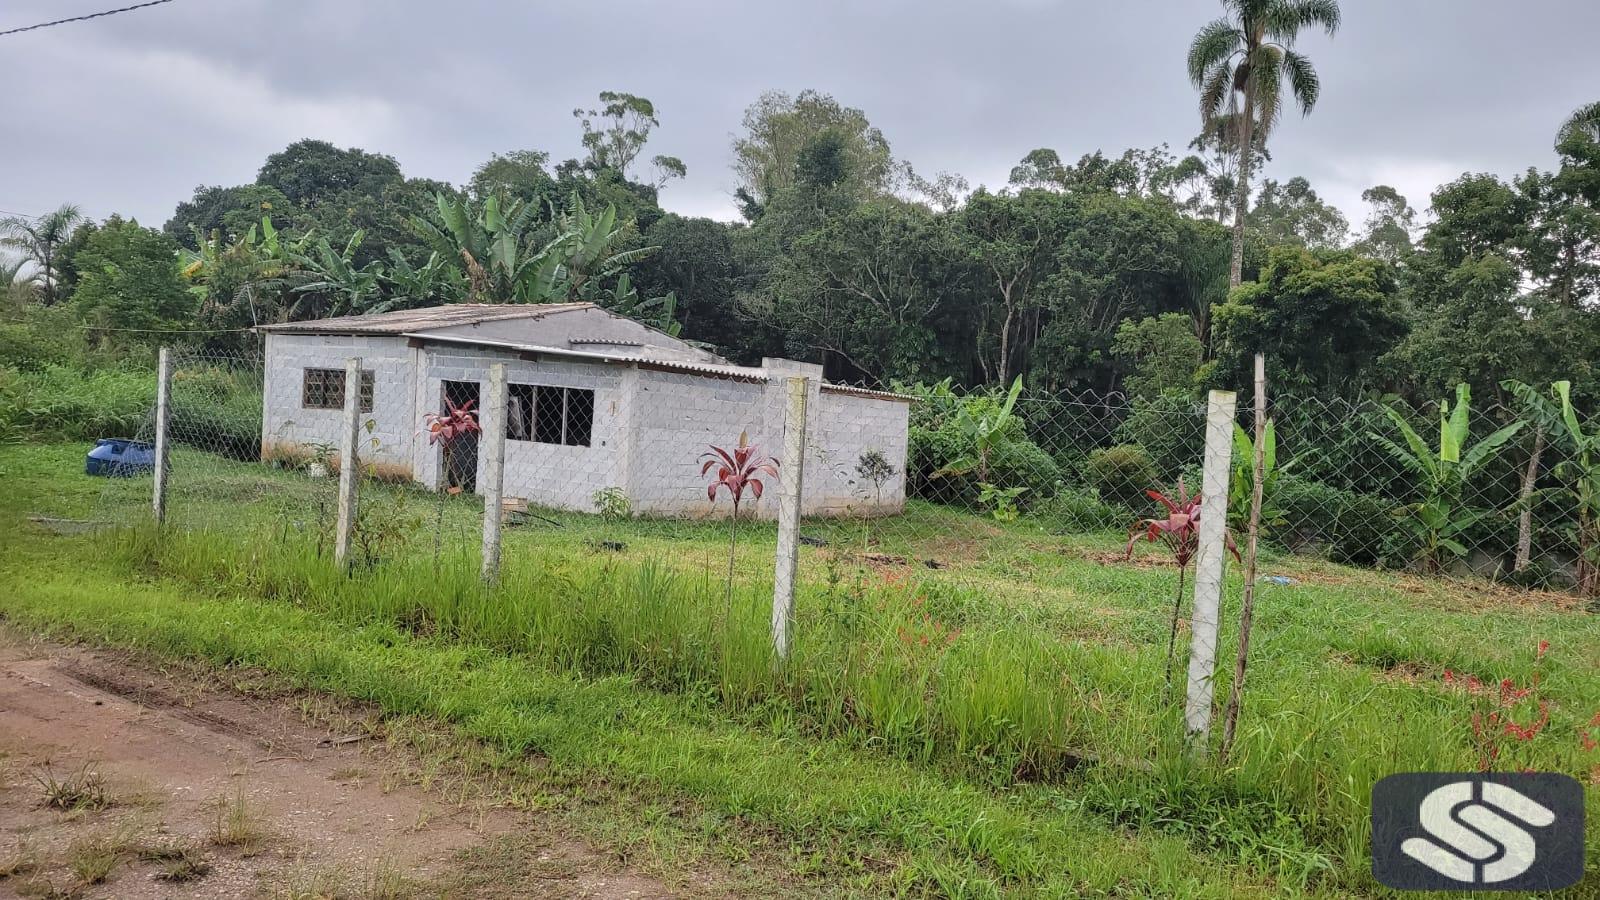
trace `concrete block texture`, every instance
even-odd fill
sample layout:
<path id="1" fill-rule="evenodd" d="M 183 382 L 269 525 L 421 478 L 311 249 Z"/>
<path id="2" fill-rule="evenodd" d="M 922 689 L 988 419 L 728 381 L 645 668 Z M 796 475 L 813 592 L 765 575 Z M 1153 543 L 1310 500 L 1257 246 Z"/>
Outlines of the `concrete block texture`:
<path id="1" fill-rule="evenodd" d="M 263 452 L 304 452 L 311 445 L 338 443 L 340 410 L 305 408 L 301 392 L 306 368 L 342 369 L 346 359 L 358 355 L 374 380 L 372 427 L 363 431 L 362 457 L 434 489 L 442 484 L 442 456 L 421 431 L 425 414 L 442 410 L 446 381 L 475 383 L 486 401 L 491 364 L 504 363 L 509 385 L 551 390 L 552 404 L 538 411 L 559 431 L 559 389 L 582 393 L 568 398 L 569 436 L 586 426 L 588 443 L 550 441 L 550 433 L 509 435 L 505 445 L 504 496 L 554 508 L 594 512 L 598 492 L 617 487 L 627 495 L 634 514 L 718 518 L 732 512 L 727 498 L 708 502 L 701 456 L 713 445 L 735 447 L 742 432 L 767 455 L 782 457 L 786 376 L 810 378 L 802 513 L 806 515 L 877 515 L 898 512 L 904 505 L 909 404 L 905 400 L 822 389 L 821 366 L 773 359 L 737 374 L 674 370 L 669 366 L 543 356 L 502 349 L 410 341 L 399 335 L 267 334 Z M 872 450 L 882 454 L 893 471 L 880 485 L 861 475 L 861 458 Z M 776 515 L 776 482 L 768 498 L 745 505 L 746 514 L 767 519 Z M 505 427 L 486 416 L 485 428 Z M 479 456 L 478 482 L 482 482 L 484 460 Z"/>

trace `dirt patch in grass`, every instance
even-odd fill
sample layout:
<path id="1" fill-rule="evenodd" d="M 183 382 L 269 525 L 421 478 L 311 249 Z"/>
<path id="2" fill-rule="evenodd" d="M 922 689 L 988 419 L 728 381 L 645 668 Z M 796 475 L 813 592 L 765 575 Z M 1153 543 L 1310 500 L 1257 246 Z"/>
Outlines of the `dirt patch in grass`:
<path id="1" fill-rule="evenodd" d="M 324 699 L 270 688 L 242 694 L 193 673 L 148 671 L 124 655 L 21 642 L 0 629 L 0 895 L 100 897 L 418 896 L 648 897 L 725 894 L 709 880 L 697 890 L 684 890 L 618 864 L 614 855 L 557 832 L 535 815 L 496 805 L 489 791 L 470 792 L 451 780 L 422 788 L 423 761 L 383 736 L 381 722 L 355 707 L 335 707 Z"/>
<path id="2" fill-rule="evenodd" d="M 1175 569 L 1171 560 L 1152 554 L 1141 553 L 1136 550 L 1131 558 L 1126 557 L 1124 553 L 1119 551 L 1104 551 L 1083 549 L 1071 547 L 1062 547 L 1058 552 L 1065 556 L 1081 558 L 1091 561 L 1103 566 L 1115 566 L 1142 570 Z"/>

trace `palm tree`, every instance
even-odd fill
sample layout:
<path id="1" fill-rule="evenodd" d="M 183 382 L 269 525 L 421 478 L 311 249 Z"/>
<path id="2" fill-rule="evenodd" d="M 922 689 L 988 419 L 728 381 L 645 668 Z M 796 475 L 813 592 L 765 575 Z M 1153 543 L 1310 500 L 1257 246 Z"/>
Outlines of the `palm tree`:
<path id="1" fill-rule="evenodd" d="M 1581 107 L 1571 115 L 1558 132 L 1557 146 L 1575 135 L 1583 134 L 1588 136 L 1590 140 L 1600 142 L 1600 100 Z"/>
<path id="2" fill-rule="evenodd" d="M 73 230 L 85 220 L 78 207 L 71 204 L 65 204 L 56 210 L 41 217 L 12 216 L 0 219 L 0 247 L 9 247 L 20 251 L 25 259 L 38 267 L 35 277 L 41 282 L 40 297 L 44 305 L 51 305 L 56 301 L 57 255 L 61 246 L 70 238 Z"/>
<path id="3" fill-rule="evenodd" d="M 1200 108 L 1202 123 L 1210 123 L 1222 115 L 1230 115 L 1240 131 L 1235 144 L 1239 157 L 1235 195 L 1230 288 L 1241 282 L 1244 220 L 1249 194 L 1252 148 L 1263 141 L 1279 117 L 1281 84 L 1287 78 L 1291 94 L 1306 115 L 1313 109 L 1319 93 L 1319 79 L 1309 60 L 1291 49 L 1300 31 L 1318 25 L 1331 36 L 1341 23 L 1337 0 L 1221 0 L 1228 14 L 1206 25 L 1195 37 L 1187 59 L 1191 81 L 1201 92 Z"/>

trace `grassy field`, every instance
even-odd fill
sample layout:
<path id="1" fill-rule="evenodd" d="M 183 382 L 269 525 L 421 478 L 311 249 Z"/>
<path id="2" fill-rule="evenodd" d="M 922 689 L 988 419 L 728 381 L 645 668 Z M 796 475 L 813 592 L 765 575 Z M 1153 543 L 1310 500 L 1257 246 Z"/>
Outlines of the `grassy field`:
<path id="1" fill-rule="evenodd" d="M 1446 670 L 1525 685 L 1538 676 L 1551 721 L 1533 740 L 1508 744 L 1497 766 L 1564 771 L 1600 786 L 1600 755 L 1580 747 L 1581 728 L 1600 708 L 1600 619 L 1569 597 L 1353 569 L 1297 558 L 1271 559 L 1266 569 L 1295 583 L 1262 585 L 1240 744 L 1225 767 L 1186 754 L 1163 677 L 1174 571 L 1153 554 L 1122 563 L 1118 535 L 1054 535 L 1040 522 L 995 523 L 927 505 L 881 523 L 807 523 L 799 606 L 794 659 L 777 671 L 765 646 L 773 536 L 770 525 L 745 528 L 731 602 L 723 587 L 727 532 L 721 523 L 604 522 L 594 517 L 552 513 L 509 531 L 501 585 L 485 590 L 476 579 L 476 503 L 466 497 L 443 504 L 442 549 L 434 556 L 436 500 L 407 489 L 375 488 L 369 495 L 372 565 L 343 578 L 326 559 L 332 483 L 179 451 L 169 531 L 134 528 L 68 535 L 27 522 L 29 516 L 134 522 L 148 481 L 106 482 L 81 475 L 82 445 L 0 446 L 0 528 L 8 590 L 0 595 L 0 615 L 22 627 L 186 659 L 267 668 L 309 687 L 452 723 L 514 760 L 534 755 L 576 778 L 602 777 L 647 805 L 693 803 L 711 835 L 744 832 L 788 851 L 781 882 L 801 892 L 973 896 L 1232 896 L 1381 894 L 1367 873 L 1367 797 L 1372 783 L 1390 771 L 1475 769 L 1471 695 L 1442 681 Z M 1594 870 L 1573 896 L 1600 896 Z M 1591 788 L 1589 815 L 1600 822 L 1600 792 Z M 1230 575 L 1228 621 L 1240 587 Z"/>

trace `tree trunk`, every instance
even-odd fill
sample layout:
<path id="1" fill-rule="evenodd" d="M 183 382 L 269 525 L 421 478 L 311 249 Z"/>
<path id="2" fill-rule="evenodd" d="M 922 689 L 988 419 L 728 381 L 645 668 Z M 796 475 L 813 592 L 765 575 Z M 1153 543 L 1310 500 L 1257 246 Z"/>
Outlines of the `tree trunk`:
<path id="1" fill-rule="evenodd" d="M 1224 731 L 1220 753 L 1221 761 L 1225 764 L 1231 751 L 1241 708 L 1252 627 L 1258 552 L 1259 525 L 1264 489 L 1264 456 L 1266 409 L 1264 358 L 1259 352 L 1255 357 L 1255 381 L 1254 442 L 1252 468 L 1252 495 L 1247 530 L 1247 540 L 1240 626 L 1235 668 L 1225 715 Z"/>
<path id="2" fill-rule="evenodd" d="M 1007 312 L 1003 325 L 1000 343 L 999 369 L 999 384 L 1006 385 L 1010 378 L 1009 360 L 1010 346 L 1010 340 L 1015 312 L 1014 308 L 1008 299 L 1006 304 Z"/>
<path id="3" fill-rule="evenodd" d="M 52 274 L 53 270 L 53 254 L 51 246 L 47 243 L 43 248 L 42 258 L 43 278 L 42 306 L 53 306 L 55 302 L 55 287 Z"/>
<path id="4" fill-rule="evenodd" d="M 1247 81 L 1241 121 L 1239 127 L 1239 162 L 1234 209 L 1230 271 L 1230 290 L 1239 286 L 1242 280 L 1243 245 L 1246 207 L 1248 203 L 1254 119 L 1254 81 Z"/>
<path id="5" fill-rule="evenodd" d="M 1521 507 L 1518 518 L 1518 536 L 1513 571 L 1519 572 L 1525 569 L 1531 561 L 1532 521 L 1531 496 L 1534 490 L 1538 475 L 1542 453 L 1544 448 L 1544 433 L 1541 427 L 1535 427 L 1533 448 L 1522 481 L 1519 493 L 1519 503 Z"/>

